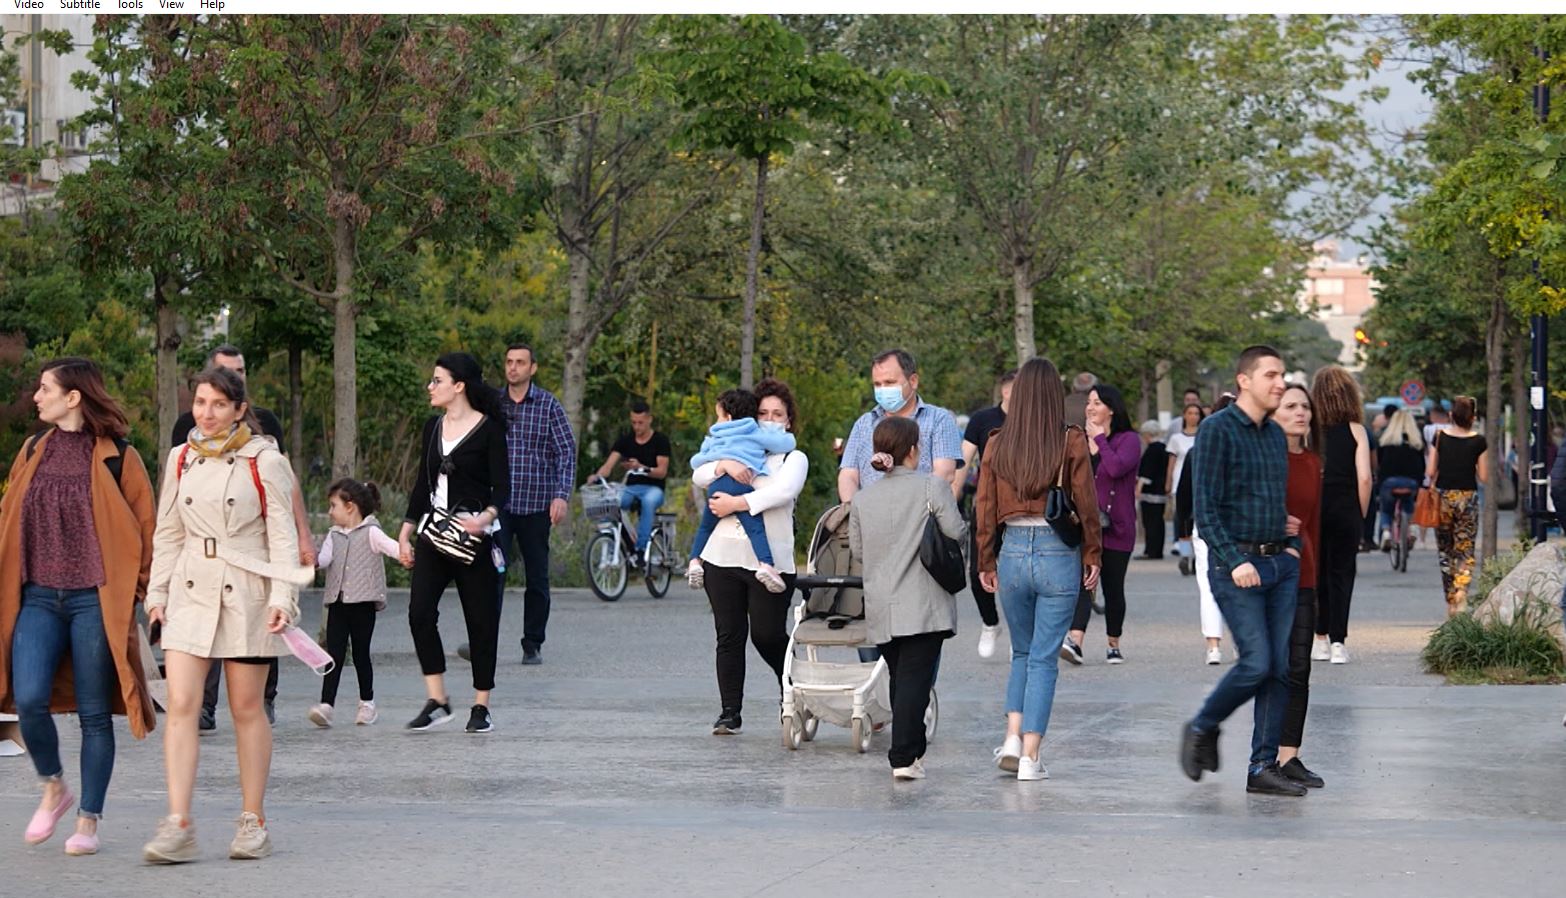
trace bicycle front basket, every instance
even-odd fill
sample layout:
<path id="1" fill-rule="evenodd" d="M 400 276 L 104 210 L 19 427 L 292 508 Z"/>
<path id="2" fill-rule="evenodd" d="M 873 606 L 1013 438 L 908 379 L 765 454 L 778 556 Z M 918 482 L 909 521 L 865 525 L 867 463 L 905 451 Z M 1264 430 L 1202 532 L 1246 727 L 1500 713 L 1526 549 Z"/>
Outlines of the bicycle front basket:
<path id="1" fill-rule="evenodd" d="M 597 522 L 618 520 L 620 515 L 620 498 L 623 487 L 619 484 L 610 483 L 606 484 L 590 484 L 580 487 L 579 492 L 584 513 L 590 520 Z"/>

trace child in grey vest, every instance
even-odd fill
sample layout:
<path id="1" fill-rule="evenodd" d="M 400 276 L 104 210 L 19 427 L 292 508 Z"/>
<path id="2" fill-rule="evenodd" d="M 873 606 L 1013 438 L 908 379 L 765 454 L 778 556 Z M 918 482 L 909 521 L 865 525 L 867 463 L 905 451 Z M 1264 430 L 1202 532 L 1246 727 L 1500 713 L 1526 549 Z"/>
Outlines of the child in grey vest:
<path id="1" fill-rule="evenodd" d="M 326 649 L 336 664 L 323 680 L 321 702 L 310 709 L 308 718 L 322 728 L 330 727 L 343 664 L 350 642 L 359 686 L 359 706 L 355 722 L 359 725 L 373 724 L 378 716 L 374 701 L 373 672 L 370 651 L 376 613 L 385 608 L 386 580 L 383 557 L 399 558 L 399 544 L 384 533 L 374 515 L 380 504 L 379 491 L 374 484 L 344 477 L 328 488 L 329 516 L 334 526 L 317 544 L 317 567 L 325 571 Z"/>

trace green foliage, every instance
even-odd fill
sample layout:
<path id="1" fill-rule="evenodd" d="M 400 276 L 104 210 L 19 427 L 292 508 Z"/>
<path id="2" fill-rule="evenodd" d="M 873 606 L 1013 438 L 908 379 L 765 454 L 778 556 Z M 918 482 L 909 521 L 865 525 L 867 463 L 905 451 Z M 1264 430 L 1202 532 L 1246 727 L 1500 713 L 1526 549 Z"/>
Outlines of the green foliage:
<path id="1" fill-rule="evenodd" d="M 1566 659 L 1551 626 L 1559 623 L 1559 607 L 1536 597 L 1518 605 L 1510 621 L 1491 620 L 1482 622 L 1468 612 L 1451 617 L 1434 632 L 1422 653 L 1422 660 L 1428 672 L 1444 675 L 1459 682 L 1559 682 L 1566 674 Z"/>

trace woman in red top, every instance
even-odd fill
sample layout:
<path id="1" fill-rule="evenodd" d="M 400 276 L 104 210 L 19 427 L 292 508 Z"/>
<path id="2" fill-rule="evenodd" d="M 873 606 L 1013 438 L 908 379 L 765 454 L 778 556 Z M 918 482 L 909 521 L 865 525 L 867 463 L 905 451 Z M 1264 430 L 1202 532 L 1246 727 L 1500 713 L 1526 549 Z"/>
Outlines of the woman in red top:
<path id="1" fill-rule="evenodd" d="M 1286 506 L 1290 519 L 1297 519 L 1302 545 L 1297 611 L 1291 635 L 1289 657 L 1289 697 L 1281 735 L 1278 761 L 1281 772 L 1290 779 L 1311 788 L 1324 787 L 1324 781 L 1301 762 L 1299 754 L 1308 704 L 1310 660 L 1317 610 L 1316 581 L 1323 466 L 1317 453 L 1310 393 L 1304 386 L 1292 385 L 1287 388 L 1273 417 L 1285 432 L 1289 448 Z"/>

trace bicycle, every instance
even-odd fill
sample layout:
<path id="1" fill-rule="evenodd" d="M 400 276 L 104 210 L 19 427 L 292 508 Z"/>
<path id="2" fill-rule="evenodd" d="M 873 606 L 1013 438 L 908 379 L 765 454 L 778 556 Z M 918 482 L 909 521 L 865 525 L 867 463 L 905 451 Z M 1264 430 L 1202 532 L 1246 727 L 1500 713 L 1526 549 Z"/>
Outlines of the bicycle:
<path id="1" fill-rule="evenodd" d="M 1391 520 L 1390 543 L 1390 558 L 1393 570 L 1406 573 L 1408 565 L 1408 558 L 1412 551 L 1414 542 L 1410 527 L 1410 516 L 1405 507 L 1405 499 L 1414 494 L 1414 490 L 1403 487 L 1398 487 L 1391 490 L 1391 494 L 1394 500 L 1394 512 Z"/>
<path id="2" fill-rule="evenodd" d="M 627 484 L 600 480 L 583 485 L 579 492 L 584 512 L 596 524 L 596 532 L 584 546 L 583 560 L 590 587 L 596 596 L 606 602 L 618 601 L 625 592 L 631 569 L 639 566 L 649 593 L 654 599 L 666 596 L 675 571 L 683 565 L 676 546 L 675 513 L 656 512 L 654 527 L 646 548 L 640 555 L 635 551 L 636 532 L 619 504 Z"/>

